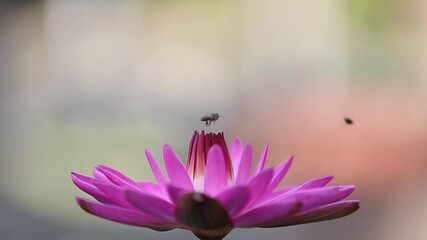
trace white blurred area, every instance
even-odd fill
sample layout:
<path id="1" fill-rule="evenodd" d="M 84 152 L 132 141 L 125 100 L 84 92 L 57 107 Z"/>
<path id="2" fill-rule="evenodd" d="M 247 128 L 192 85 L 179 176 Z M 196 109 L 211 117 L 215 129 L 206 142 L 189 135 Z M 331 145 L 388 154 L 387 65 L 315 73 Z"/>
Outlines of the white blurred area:
<path id="1" fill-rule="evenodd" d="M 336 0 L 308 1 L 261 0 L 239 1 L 222 0 L 70 1 L 63 0 L 25 1 L 0 1 L 0 239 L 101 239 L 192 239 L 191 234 L 178 230 L 162 233 L 120 225 L 90 216 L 75 206 L 74 195 L 85 195 L 70 182 L 70 171 L 89 174 L 94 165 L 103 164 L 111 166 L 134 178 L 153 180 L 143 152 L 146 146 L 161 160 L 161 146 L 169 142 L 185 162 L 188 142 L 194 130 L 224 131 L 228 141 L 237 136 L 251 144 L 259 155 L 266 142 L 270 143 L 269 165 L 276 165 L 293 153 L 297 159 L 284 184 L 297 184 L 314 177 L 332 174 L 336 176 L 333 184 L 354 184 L 358 187 L 354 198 L 362 200 L 361 209 L 349 217 L 331 222 L 276 229 L 235 230 L 227 239 L 284 239 L 358 239 L 400 240 L 410 232 L 412 239 L 424 239 L 427 233 L 422 226 L 422 205 L 411 196 L 425 198 L 426 192 L 421 183 L 426 181 L 427 159 L 427 49 L 424 45 L 427 35 L 427 7 L 423 0 L 405 1 Z M 204 127 L 199 118 L 208 112 L 218 112 L 225 116 L 209 128 Z M 346 125 L 342 119 L 347 116 L 352 117 L 355 125 Z"/>

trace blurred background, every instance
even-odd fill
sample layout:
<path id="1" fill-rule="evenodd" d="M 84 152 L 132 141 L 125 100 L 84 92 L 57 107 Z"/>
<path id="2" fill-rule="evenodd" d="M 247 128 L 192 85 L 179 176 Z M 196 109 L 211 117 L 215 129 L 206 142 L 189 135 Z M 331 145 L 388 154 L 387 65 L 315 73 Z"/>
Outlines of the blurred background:
<path id="1" fill-rule="evenodd" d="M 144 148 L 148 147 L 157 158 L 161 160 L 161 146 L 167 142 L 173 146 L 182 160 L 186 160 L 188 143 L 194 130 L 224 131 L 228 142 L 237 136 L 254 147 L 257 156 L 267 142 L 271 145 L 267 165 L 276 165 L 293 154 L 296 158 L 289 174 L 282 184 L 298 184 L 318 176 L 335 175 L 334 185 L 356 184 L 357 189 L 351 199 L 361 199 L 361 209 L 349 217 L 333 221 L 285 228 L 234 230 L 226 239 L 283 239 L 426 240 L 427 191 L 427 2 L 423 0 L 326 0 L 317 1 L 253 0 L 244 1 L 222 0 L 69 1 L 63 0 L 28 1 L 20 0 L 0 0 L 0 239 L 57 239 L 61 240 L 88 239 L 195 239 L 191 233 L 179 230 L 162 233 L 118 224 L 94 217 L 82 211 L 75 203 L 75 195 L 87 196 L 76 188 L 70 180 L 70 172 L 75 171 L 89 175 L 94 165 L 103 164 L 113 167 L 136 179 L 154 179 L 145 159 Z M 226 117 L 205 128 L 199 118 L 210 112 L 218 112 Z M 349 125 L 343 121 L 346 116 L 352 118 L 355 124 Z"/>

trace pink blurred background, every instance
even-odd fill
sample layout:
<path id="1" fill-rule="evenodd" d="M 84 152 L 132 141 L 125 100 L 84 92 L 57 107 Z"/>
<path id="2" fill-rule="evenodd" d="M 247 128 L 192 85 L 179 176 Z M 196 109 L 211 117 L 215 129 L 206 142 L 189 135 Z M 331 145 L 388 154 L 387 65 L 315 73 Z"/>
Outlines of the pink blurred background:
<path id="1" fill-rule="evenodd" d="M 351 216 L 329 222 L 274 229 L 249 229 L 233 231 L 226 239 L 340 239 L 417 240 L 426 239 L 427 199 L 427 68 L 427 3 L 422 0 L 348 0 L 300 1 L 266 0 L 236 1 L 231 0 L 85 1 L 0 1 L 0 239 L 193 239 L 190 233 L 179 230 L 163 233 L 113 223 L 87 215 L 74 204 L 74 195 L 84 195 L 70 181 L 70 171 L 76 171 L 88 174 L 97 163 L 114 167 L 135 178 L 153 179 L 144 156 L 144 148 L 148 147 L 160 159 L 161 146 L 167 142 L 175 148 L 182 160 L 186 159 L 187 144 L 194 130 L 224 131 L 229 143 L 235 136 L 252 145 L 259 156 L 266 142 L 271 145 L 267 165 L 275 165 L 294 154 L 296 160 L 283 184 L 298 184 L 311 178 L 333 174 L 338 185 L 354 184 L 358 187 L 352 199 L 361 199 L 361 209 Z M 207 128 L 198 119 L 208 112 L 218 112 L 226 117 Z M 344 122 L 344 117 L 351 117 L 355 124 L 349 125 Z"/>

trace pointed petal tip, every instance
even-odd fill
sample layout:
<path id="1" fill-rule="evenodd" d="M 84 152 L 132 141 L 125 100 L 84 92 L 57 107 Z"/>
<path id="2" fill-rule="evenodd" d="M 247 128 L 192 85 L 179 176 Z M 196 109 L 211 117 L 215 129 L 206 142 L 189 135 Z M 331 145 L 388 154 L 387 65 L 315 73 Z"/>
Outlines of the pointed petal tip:
<path id="1" fill-rule="evenodd" d="M 174 151 L 173 150 L 173 149 L 170 144 L 164 144 L 163 147 L 163 151 L 168 150 Z"/>
<path id="2" fill-rule="evenodd" d="M 326 175 L 326 176 L 318 178 L 318 179 L 322 179 L 326 184 L 325 185 L 331 181 L 333 181 L 331 180 L 335 177 L 332 175 Z"/>
<path id="3" fill-rule="evenodd" d="M 164 144 L 166 145 L 163 145 L 163 156 L 171 154 L 176 156 L 176 154 L 172 146 L 168 144 Z"/>
<path id="4" fill-rule="evenodd" d="M 168 177 L 168 181 L 173 183 L 182 188 L 189 190 L 193 190 L 194 188 L 192 180 L 191 180 L 188 172 L 185 167 L 180 160 L 171 147 L 167 144 L 165 144 L 163 148 L 163 163 L 164 161 L 166 173 Z"/>
<path id="5" fill-rule="evenodd" d="M 355 190 L 356 189 L 355 185 L 351 185 L 347 186 L 343 186 L 340 190 L 339 188 L 339 191 L 346 194 L 347 195 L 348 195 L 352 194 Z"/>
<path id="6" fill-rule="evenodd" d="M 285 165 L 287 165 L 289 169 L 293 163 L 294 159 L 294 155 L 292 155 L 286 160 Z"/>
<path id="7" fill-rule="evenodd" d="M 71 176 L 75 176 L 76 177 L 81 176 L 83 175 L 77 172 L 73 171 L 71 172 Z"/>
<path id="8" fill-rule="evenodd" d="M 356 201 L 354 202 L 355 210 L 354 211 L 358 210 L 360 207 L 360 201 Z"/>
<path id="9" fill-rule="evenodd" d="M 78 173 L 73 171 L 71 172 L 70 173 L 72 179 L 76 177 L 77 174 L 78 176 Z"/>
<path id="10" fill-rule="evenodd" d="M 99 164 L 97 165 L 92 169 L 96 170 L 100 171 L 100 172 L 112 170 L 110 169 L 113 169 L 103 164 Z"/>
<path id="11" fill-rule="evenodd" d="M 152 155 L 148 148 L 145 148 L 144 151 L 147 158 L 148 160 Z"/>
<path id="12" fill-rule="evenodd" d="M 253 147 L 252 149 L 252 145 L 248 143 L 249 144 L 245 144 L 245 146 L 243 148 L 243 152 L 248 151 L 250 151 L 252 154 Z"/>
<path id="13" fill-rule="evenodd" d="M 286 168 L 290 168 L 290 167 L 292 164 L 294 160 L 294 155 L 291 155 L 288 159 L 281 163 L 283 164 L 281 165 L 285 164 L 283 165 L 288 167 Z"/>
<path id="14" fill-rule="evenodd" d="M 342 191 L 355 190 L 356 186 L 354 185 L 342 185 L 344 186 L 340 186 L 340 191 Z"/>
<path id="15" fill-rule="evenodd" d="M 259 159 L 255 169 L 253 173 L 254 176 L 264 169 L 266 160 L 268 154 L 268 150 L 269 144 L 267 143 Z"/>
<path id="16" fill-rule="evenodd" d="M 356 205 L 358 209 L 360 206 L 360 200 L 348 200 L 344 202 L 348 202 L 350 204 L 354 204 L 355 207 Z"/>
<path id="17" fill-rule="evenodd" d="M 79 184 L 76 182 L 80 181 L 78 179 L 78 173 L 72 172 L 71 174 L 71 178 L 72 182 L 76 185 Z"/>
<path id="18" fill-rule="evenodd" d="M 71 172 L 71 178 L 74 183 L 76 183 L 76 181 L 82 181 L 86 182 L 82 179 L 87 179 L 91 178 L 91 177 L 83 175 L 79 173 L 75 172 Z"/>
<path id="19" fill-rule="evenodd" d="M 92 178 L 92 177 L 81 174 L 77 172 L 74 172 L 74 171 L 70 173 L 70 175 L 73 180 L 75 179 L 88 178 Z"/>
<path id="20" fill-rule="evenodd" d="M 77 204 L 85 211 L 89 213 L 91 213 L 91 212 L 89 204 L 87 204 L 87 199 L 84 198 L 79 196 L 76 196 L 75 199 Z"/>
<path id="21" fill-rule="evenodd" d="M 164 184 L 166 181 L 166 179 L 163 173 L 156 160 L 147 147 L 146 149 L 145 147 L 145 154 L 149 164 L 154 176 L 159 184 Z"/>
<path id="22" fill-rule="evenodd" d="M 326 186 L 333 178 L 333 176 L 323 176 L 325 177 L 321 177 L 310 180 L 306 182 L 298 187 L 299 190 L 303 190 L 317 188 L 321 188 Z"/>
<path id="23" fill-rule="evenodd" d="M 350 209 L 346 212 L 348 213 L 344 213 L 343 216 L 349 215 L 357 211 L 360 207 L 360 202 L 359 200 L 355 200 L 353 201 L 347 201 L 350 203 L 351 207 L 349 207 Z"/>
<path id="24" fill-rule="evenodd" d="M 77 202 L 80 206 L 80 203 L 89 200 L 85 198 L 80 196 L 75 196 L 76 203 Z"/>
<path id="25" fill-rule="evenodd" d="M 236 154 L 239 150 L 240 151 L 243 146 L 242 141 L 238 138 L 234 138 L 230 145 L 230 152 L 236 152 Z"/>
<path id="26" fill-rule="evenodd" d="M 275 175 L 270 185 L 270 190 L 272 190 L 277 187 L 277 186 L 282 180 L 286 175 L 290 168 L 293 162 L 294 157 L 292 154 L 286 161 L 282 162 L 279 166 L 275 167 Z"/>
<path id="27" fill-rule="evenodd" d="M 325 182 L 326 182 L 325 186 L 331 182 L 334 178 L 334 175 L 328 175 L 324 177 Z"/>

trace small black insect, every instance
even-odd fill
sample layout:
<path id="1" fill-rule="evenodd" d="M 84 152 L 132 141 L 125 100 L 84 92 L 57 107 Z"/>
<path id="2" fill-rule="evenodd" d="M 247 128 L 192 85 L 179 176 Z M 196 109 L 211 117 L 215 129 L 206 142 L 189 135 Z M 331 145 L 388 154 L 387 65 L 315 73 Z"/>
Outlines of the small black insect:
<path id="1" fill-rule="evenodd" d="M 208 126 L 212 123 L 213 123 L 219 119 L 219 117 L 224 117 L 222 116 L 217 113 L 210 113 L 210 114 L 203 116 L 200 120 L 200 121 L 204 121 L 206 126 Z"/>
<path id="2" fill-rule="evenodd" d="M 345 117 L 344 120 L 348 125 L 352 125 L 354 123 L 352 119 L 348 117 Z"/>

